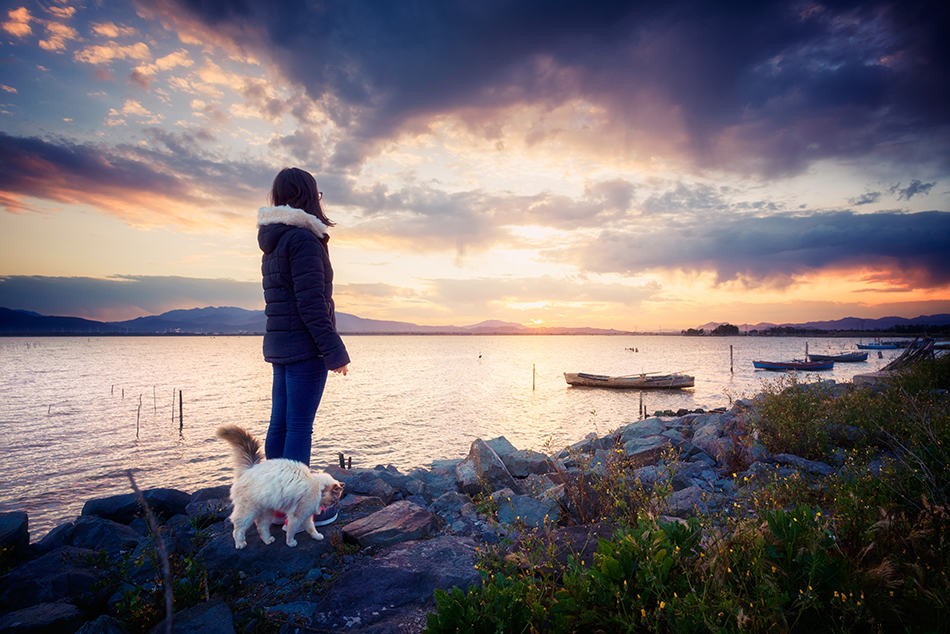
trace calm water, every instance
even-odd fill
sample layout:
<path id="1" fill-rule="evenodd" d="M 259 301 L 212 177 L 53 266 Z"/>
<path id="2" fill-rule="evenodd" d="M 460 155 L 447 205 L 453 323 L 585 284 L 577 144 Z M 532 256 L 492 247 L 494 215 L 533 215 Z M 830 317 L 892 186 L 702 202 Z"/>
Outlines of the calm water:
<path id="1" fill-rule="evenodd" d="M 696 376 L 695 390 L 642 393 L 647 410 L 727 406 L 731 399 L 756 394 L 764 380 L 776 381 L 777 374 L 752 370 L 753 358 L 779 360 L 803 357 L 806 340 L 811 352 L 852 350 L 857 339 L 631 337 L 537 336 L 353 336 L 345 338 L 353 361 L 348 377 L 331 376 L 316 420 L 312 463 L 315 467 L 335 463 L 338 451 L 353 457 L 354 467 L 392 464 L 403 470 L 429 465 L 433 459 L 464 457 L 473 439 L 506 436 L 516 447 L 550 452 L 577 441 L 591 431 L 602 434 L 638 417 L 641 393 L 568 387 L 562 376 L 565 371 L 623 374 L 659 371 L 684 371 Z M 261 358 L 261 337 L 0 338 L 0 423 L 5 439 L 0 462 L 0 511 L 27 510 L 34 542 L 60 522 L 75 518 L 88 498 L 130 492 L 125 470 L 133 468 L 140 487 L 174 487 L 189 491 L 230 481 L 230 458 L 225 444 L 214 437 L 215 427 L 227 423 L 241 424 L 263 438 L 269 418 L 271 369 Z M 848 381 L 854 374 L 878 369 L 901 351 L 885 351 L 881 360 L 873 350 L 867 363 L 840 364 L 820 376 Z M 183 390 L 184 429 L 179 434 L 178 405 L 172 394 Z M 734 345 L 734 374 L 729 372 L 729 345 Z"/>

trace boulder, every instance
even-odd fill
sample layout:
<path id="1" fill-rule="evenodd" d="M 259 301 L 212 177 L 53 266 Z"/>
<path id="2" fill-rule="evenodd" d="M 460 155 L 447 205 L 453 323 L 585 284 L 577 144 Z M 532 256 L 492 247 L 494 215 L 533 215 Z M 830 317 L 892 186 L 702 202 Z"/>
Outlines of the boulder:
<path id="1" fill-rule="evenodd" d="M 495 452 L 497 454 L 504 460 L 505 457 L 517 451 L 516 447 L 503 436 L 501 436 L 496 438 L 485 441 Z"/>
<path id="2" fill-rule="evenodd" d="M 779 465 L 789 466 L 811 475 L 822 476 L 828 476 L 834 473 L 834 468 L 823 462 L 810 460 L 791 454 L 776 454 L 771 458 Z"/>
<path id="3" fill-rule="evenodd" d="M 514 495 L 500 502 L 497 513 L 498 521 L 507 524 L 514 524 L 541 529 L 544 525 L 557 524 L 560 518 L 560 509 L 557 502 L 551 498 L 539 499 L 526 495 Z"/>
<path id="4" fill-rule="evenodd" d="M 516 483 L 502 460 L 494 450 L 481 439 L 476 439 L 472 444 L 468 456 L 457 465 L 455 469 L 456 480 L 459 490 L 470 495 L 494 491 L 506 487 L 518 490 Z"/>
<path id="5" fill-rule="evenodd" d="M 664 453 L 672 447 L 671 441 L 668 437 L 660 435 L 652 435 L 654 436 L 634 437 L 624 443 L 623 449 L 626 456 L 632 460 L 638 465 L 656 464 L 662 457 Z"/>
<path id="6" fill-rule="evenodd" d="M 76 634 L 127 634 L 127 631 L 122 622 L 108 615 L 102 615 L 97 618 L 86 623 L 76 631 Z"/>
<path id="7" fill-rule="evenodd" d="M 419 539 L 430 536 L 436 526 L 435 516 L 421 506 L 408 501 L 398 501 L 373 514 L 345 525 L 342 530 L 344 537 L 357 543 L 362 547 L 373 546 L 377 547 L 393 545 L 400 542 Z"/>
<path id="8" fill-rule="evenodd" d="M 0 632 L 71 632 L 80 627 L 84 620 L 79 608 L 69 603 L 61 602 L 43 603 L 0 615 Z"/>
<path id="9" fill-rule="evenodd" d="M 98 559 L 96 552 L 88 549 L 66 546 L 21 564 L 0 578 L 0 605 L 5 609 L 20 609 L 43 603 L 51 604 L 66 601 L 73 605 L 87 605 L 95 603 L 103 595 L 112 591 L 104 586 L 107 574 L 93 565 Z"/>
<path id="10" fill-rule="evenodd" d="M 378 497 L 358 494 L 348 494 L 343 497 L 340 503 L 339 509 L 343 517 L 350 521 L 369 515 L 385 508 L 385 502 Z"/>
<path id="11" fill-rule="evenodd" d="M 331 468 L 326 471 L 345 485 L 345 493 L 376 497 L 382 500 L 385 504 L 389 504 L 397 495 L 397 489 L 384 479 L 384 471 L 373 469 L 347 469 Z"/>
<path id="12" fill-rule="evenodd" d="M 16 511 L 14 512 L 0 513 L 0 567 L 4 567 L 21 559 L 27 555 L 29 547 L 28 515 L 24 512 Z"/>
<path id="13" fill-rule="evenodd" d="M 123 494 L 89 500 L 85 503 L 81 513 L 82 516 L 97 516 L 124 524 L 130 523 L 143 512 L 134 493 Z M 177 514 L 184 514 L 192 496 L 180 490 L 163 488 L 143 490 L 142 496 L 155 515 L 161 518 L 167 518 Z"/>
<path id="14" fill-rule="evenodd" d="M 220 574 L 236 572 L 266 579 L 273 576 L 289 577 L 298 574 L 306 574 L 313 566 L 313 562 L 331 549 L 331 536 L 338 533 L 340 529 L 336 524 L 316 529 L 326 537 L 319 541 L 302 532 L 297 535 L 297 547 L 288 547 L 285 542 L 284 534 L 279 526 L 271 526 L 271 533 L 277 540 L 271 544 L 263 544 L 253 526 L 247 533 L 247 546 L 239 550 L 235 548 L 230 523 L 221 522 L 204 530 L 208 541 L 195 555 L 195 559 L 208 569 Z"/>
<path id="15" fill-rule="evenodd" d="M 618 430 L 620 440 L 622 444 L 628 442 L 630 439 L 661 435 L 667 429 L 667 425 L 658 418 L 654 417 L 627 424 Z"/>
<path id="16" fill-rule="evenodd" d="M 536 451 L 530 450 L 513 450 L 503 455 L 499 454 L 502 460 L 509 472 L 513 477 L 521 479 L 526 478 L 531 475 L 542 475 L 554 471 L 555 467 L 553 461 L 546 455 Z"/>
<path id="17" fill-rule="evenodd" d="M 180 611 L 174 614 L 172 621 L 172 632 L 178 634 L 233 634 L 235 631 L 232 612 L 226 603 L 222 601 L 210 601 Z M 166 631 L 165 621 L 162 622 L 149 631 L 153 634 L 160 634 Z"/>
<path id="18" fill-rule="evenodd" d="M 669 514 L 675 517 L 687 517 L 698 514 L 705 513 L 709 508 L 708 499 L 708 493 L 698 486 L 690 486 L 678 491 L 674 491 L 667 500 Z"/>
<path id="19" fill-rule="evenodd" d="M 394 546 L 373 558 L 358 563 L 352 568 L 341 573 L 326 593 L 319 596 L 317 613 L 311 626 L 321 631 L 352 631 L 397 632 L 403 629 L 382 627 L 382 622 L 391 622 L 394 614 L 401 614 L 395 620 L 404 620 L 417 609 L 433 607 L 433 590 L 458 587 L 464 590 L 481 580 L 475 565 L 476 542 L 468 537 L 441 536 L 429 540 L 405 542 Z M 404 631 L 422 631 L 416 628 Z"/>
<path id="20" fill-rule="evenodd" d="M 142 541 L 143 537 L 129 526 L 96 516 L 84 516 L 77 519 L 72 525 L 72 529 L 65 537 L 67 545 L 98 551 L 104 551 L 113 555 L 132 550 Z"/>

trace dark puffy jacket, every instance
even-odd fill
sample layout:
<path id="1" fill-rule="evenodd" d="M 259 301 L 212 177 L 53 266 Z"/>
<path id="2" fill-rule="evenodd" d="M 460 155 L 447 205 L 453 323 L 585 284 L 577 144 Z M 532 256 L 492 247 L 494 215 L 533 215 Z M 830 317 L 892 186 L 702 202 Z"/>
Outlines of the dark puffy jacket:
<path id="1" fill-rule="evenodd" d="M 336 330 L 332 286 L 333 275 L 327 245 L 329 238 L 326 227 L 318 218 L 303 211 L 286 206 L 261 208 L 258 217 L 258 241 L 262 252 L 262 277 L 265 301 L 266 329 L 263 345 L 264 359 L 272 363 L 287 364 L 318 356 L 323 357 L 328 369 L 336 369 L 350 362 L 346 349 Z"/>

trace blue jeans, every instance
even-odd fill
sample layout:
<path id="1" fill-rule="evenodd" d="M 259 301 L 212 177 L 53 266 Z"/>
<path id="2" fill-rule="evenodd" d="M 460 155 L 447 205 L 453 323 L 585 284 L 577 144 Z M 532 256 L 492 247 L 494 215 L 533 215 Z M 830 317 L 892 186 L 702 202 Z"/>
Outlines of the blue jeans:
<path id="1" fill-rule="evenodd" d="M 317 357 L 290 364 L 273 364 L 272 409 L 270 422 L 265 441 L 265 454 L 267 459 L 286 458 L 310 465 L 311 443 L 314 418 L 326 385 L 328 370 L 323 359 Z"/>

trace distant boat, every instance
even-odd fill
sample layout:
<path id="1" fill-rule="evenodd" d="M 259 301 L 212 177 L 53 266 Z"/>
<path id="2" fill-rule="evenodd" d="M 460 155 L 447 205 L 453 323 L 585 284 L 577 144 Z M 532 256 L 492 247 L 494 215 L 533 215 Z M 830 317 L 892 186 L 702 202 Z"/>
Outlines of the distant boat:
<path id="1" fill-rule="evenodd" d="M 625 389 L 676 389 L 694 387 L 694 377 L 689 375 L 675 373 L 669 374 L 644 374 L 621 376 L 613 376 L 584 373 L 564 373 L 565 381 L 573 386 L 618 388 Z"/>
<path id="2" fill-rule="evenodd" d="M 883 350 L 896 349 L 907 346 L 898 345 L 897 343 L 887 342 L 881 342 L 879 343 L 857 344 L 857 349 L 868 350 Z"/>
<path id="3" fill-rule="evenodd" d="M 807 356 L 810 361 L 821 361 L 844 362 L 862 362 L 867 360 L 868 356 L 868 352 L 851 352 L 828 355 L 822 354 L 813 354 L 809 353 Z"/>
<path id="4" fill-rule="evenodd" d="M 752 363 L 756 369 L 760 369 L 772 371 L 786 371 L 790 370 L 813 371 L 821 371 L 834 369 L 834 361 L 809 361 L 803 360 L 781 361 L 756 361 Z"/>

